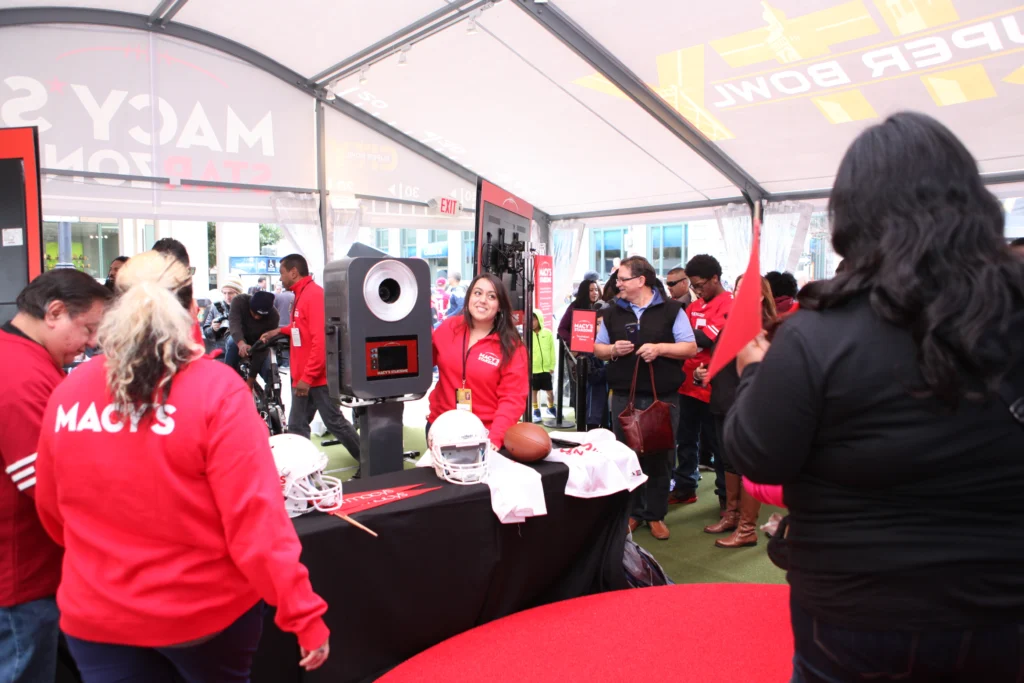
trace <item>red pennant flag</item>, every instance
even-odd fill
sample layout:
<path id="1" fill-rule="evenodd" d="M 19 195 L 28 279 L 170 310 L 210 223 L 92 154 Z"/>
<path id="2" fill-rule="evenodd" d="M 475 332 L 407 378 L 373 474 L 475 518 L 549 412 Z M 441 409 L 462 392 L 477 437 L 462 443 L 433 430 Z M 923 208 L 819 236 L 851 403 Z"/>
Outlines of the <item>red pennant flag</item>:
<path id="1" fill-rule="evenodd" d="M 708 373 L 708 381 L 712 378 L 725 366 L 736 357 L 740 351 L 762 331 L 761 280 L 759 258 L 759 250 L 761 222 L 756 218 L 753 222 L 753 233 L 750 257 L 743 278 L 744 282 L 734 303 L 723 331 L 715 346 Z"/>
<path id="2" fill-rule="evenodd" d="M 349 495 L 344 495 L 342 507 L 337 510 L 331 511 L 331 514 L 340 515 L 351 515 L 366 510 L 413 497 L 439 489 L 440 487 L 416 490 L 421 484 L 397 487 L 372 491 L 359 492 Z"/>

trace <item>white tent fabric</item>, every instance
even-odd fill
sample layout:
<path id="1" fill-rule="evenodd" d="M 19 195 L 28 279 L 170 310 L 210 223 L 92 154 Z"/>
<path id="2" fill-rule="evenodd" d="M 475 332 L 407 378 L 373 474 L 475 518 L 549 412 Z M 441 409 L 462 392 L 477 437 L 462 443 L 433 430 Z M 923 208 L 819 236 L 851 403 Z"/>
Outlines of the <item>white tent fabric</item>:
<path id="1" fill-rule="evenodd" d="M 767 193 L 827 192 L 844 149 L 860 131 L 899 109 L 920 110 L 941 120 L 962 138 L 987 174 L 1024 171 L 1024 129 L 1018 122 L 1024 95 L 1024 9 L 1010 0 L 746 0 L 698 4 L 666 0 L 559 0 L 535 7 L 532 0 L 387 0 L 309 0 L 289 7 L 273 0 L 176 0 L 170 22 L 146 21 L 158 0 L 0 0 L 0 126 L 39 125 L 44 167 L 103 174 L 126 192 L 103 188 L 99 198 L 145 209 L 142 215 L 246 218 L 224 192 L 183 190 L 176 180 L 334 192 L 414 202 L 407 214 L 379 200 L 383 224 L 399 224 L 408 216 L 427 226 L 433 218 L 422 207 L 429 199 L 454 196 L 468 209 L 474 205 L 475 186 L 392 140 L 402 134 L 473 173 L 500 184 L 548 214 L 560 217 L 671 205 L 726 203 L 741 196 L 735 173 L 721 170 L 733 163 Z M 610 55 L 694 130 L 688 143 L 590 65 L 597 53 Z M 350 112 L 359 109 L 380 122 L 370 134 L 333 109 L 327 113 L 328 187 L 318 188 L 313 96 L 329 84 Z M 530 14 L 556 11 L 597 45 L 572 50 Z M 98 185 L 92 182 L 58 183 L 62 195 L 87 202 Z M 453 10 L 451 25 L 427 26 L 426 17 Z M 71 8 L 110 12 L 69 19 Z M 39 12 L 29 25 L 7 10 Z M 377 224 L 375 206 L 364 206 L 364 224 Z M 143 188 L 140 178 L 168 179 Z M 373 46 L 395 34 L 399 42 Z M 461 229 L 467 218 L 442 227 Z"/>
<path id="2" fill-rule="evenodd" d="M 275 223 L 283 229 L 286 238 L 296 246 L 299 253 L 305 257 L 310 273 L 318 283 L 323 283 L 323 271 L 325 264 L 324 242 L 321 230 L 319 211 L 319 196 L 315 194 L 277 193 L 270 198 L 275 214 Z"/>
<path id="3" fill-rule="evenodd" d="M 550 226 L 550 241 L 549 252 L 553 257 L 554 278 L 552 291 L 556 293 L 555 300 L 559 301 L 562 296 L 571 291 L 573 279 L 580 253 L 580 248 L 585 228 L 585 222 L 578 220 L 563 220 L 554 222 Z"/>

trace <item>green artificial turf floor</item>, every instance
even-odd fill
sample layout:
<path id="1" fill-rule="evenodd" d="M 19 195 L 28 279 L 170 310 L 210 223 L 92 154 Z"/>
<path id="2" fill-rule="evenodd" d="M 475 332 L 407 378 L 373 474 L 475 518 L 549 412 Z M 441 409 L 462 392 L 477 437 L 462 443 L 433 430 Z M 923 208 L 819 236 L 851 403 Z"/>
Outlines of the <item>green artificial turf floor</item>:
<path id="1" fill-rule="evenodd" d="M 653 554 L 673 581 L 677 583 L 710 583 L 727 582 L 750 583 L 785 583 L 785 573 L 770 562 L 766 552 L 767 540 L 760 531 L 758 546 L 731 550 L 714 547 L 714 540 L 719 537 L 703 533 L 703 526 L 717 521 L 719 508 L 714 491 L 714 473 L 704 472 L 698 490 L 698 502 L 690 505 L 673 505 L 665 521 L 671 530 L 671 538 L 665 541 L 654 540 L 646 526 L 639 528 L 633 535 L 635 541 Z M 354 474 L 356 462 L 341 445 L 324 449 L 329 457 L 328 470 L 349 467 L 354 469 L 334 474 L 344 480 Z M 425 452 L 426 446 L 423 428 L 405 426 L 404 431 L 405 450 Z M 759 525 L 765 523 L 776 508 L 762 506 Z M 319 445 L 320 439 L 314 436 L 313 441 Z M 407 462 L 406 468 L 414 466 Z"/>

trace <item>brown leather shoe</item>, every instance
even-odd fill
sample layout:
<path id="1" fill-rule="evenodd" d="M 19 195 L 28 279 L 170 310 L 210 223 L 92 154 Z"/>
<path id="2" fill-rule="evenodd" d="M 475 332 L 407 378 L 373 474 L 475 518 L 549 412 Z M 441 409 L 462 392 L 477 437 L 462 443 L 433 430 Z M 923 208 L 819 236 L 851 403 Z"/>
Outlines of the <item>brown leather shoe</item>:
<path id="1" fill-rule="evenodd" d="M 757 499 L 743 491 L 740 506 L 740 521 L 734 532 L 728 538 L 716 540 L 715 545 L 721 548 L 737 548 L 757 545 L 757 522 L 761 504 Z"/>
<path id="2" fill-rule="evenodd" d="M 652 536 L 658 540 L 667 540 L 670 536 L 670 531 L 664 521 L 652 521 L 648 523 Z"/>
<path id="3" fill-rule="evenodd" d="M 715 534 L 724 533 L 735 530 L 738 525 L 740 515 L 739 511 L 740 497 L 742 489 L 742 477 L 737 474 L 726 472 L 727 505 L 718 523 L 704 527 L 704 533 Z"/>
<path id="4" fill-rule="evenodd" d="M 642 521 L 633 517 L 630 517 L 628 523 L 629 532 L 631 533 L 637 531 L 635 530 L 642 525 Z"/>

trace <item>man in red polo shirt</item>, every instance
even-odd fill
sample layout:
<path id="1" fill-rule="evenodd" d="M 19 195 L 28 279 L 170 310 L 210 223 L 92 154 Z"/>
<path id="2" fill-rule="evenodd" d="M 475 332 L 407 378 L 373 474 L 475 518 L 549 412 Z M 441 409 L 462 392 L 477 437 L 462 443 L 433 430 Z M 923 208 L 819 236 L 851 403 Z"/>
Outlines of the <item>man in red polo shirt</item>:
<path id="1" fill-rule="evenodd" d="M 0 458 L 5 472 L 0 477 L 0 681 L 53 681 L 56 674 L 59 614 L 54 598 L 60 580 L 62 552 L 44 530 L 35 511 L 35 461 L 42 417 L 51 393 L 65 376 L 63 369 L 88 348 L 96 345 L 97 330 L 111 291 L 84 272 L 64 268 L 40 275 L 19 294 L 15 318 L 0 327 L 0 356 L 6 363 L 0 377 Z"/>
<path id="2" fill-rule="evenodd" d="M 716 474 L 716 493 L 723 502 L 725 497 L 724 469 L 718 456 L 714 424 L 709 407 L 711 388 L 694 383 L 694 370 L 700 366 L 709 364 L 716 341 L 723 328 L 733 302 L 732 294 L 724 290 L 721 281 L 722 268 L 713 256 L 703 254 L 692 257 L 684 269 L 690 280 L 690 286 L 699 297 L 688 306 L 687 313 L 699 350 L 697 355 L 686 360 L 683 366 L 684 378 L 679 390 L 680 396 L 679 422 L 677 428 L 677 465 L 673 472 L 674 486 L 669 503 L 688 503 L 696 500 L 696 487 L 699 479 L 698 466 L 698 454 L 701 446 L 713 455 Z"/>
<path id="3" fill-rule="evenodd" d="M 262 335 L 262 339 L 267 340 L 279 334 L 288 335 L 290 342 L 290 368 L 292 388 L 292 400 L 288 423 L 288 432 L 310 438 L 310 423 L 317 411 L 332 435 L 342 443 L 356 461 L 360 458 L 359 437 L 352 424 L 345 418 L 331 399 L 327 385 L 324 294 L 324 289 L 313 281 L 305 258 L 298 254 L 292 254 L 280 259 L 280 283 L 295 295 L 290 324 Z"/>

